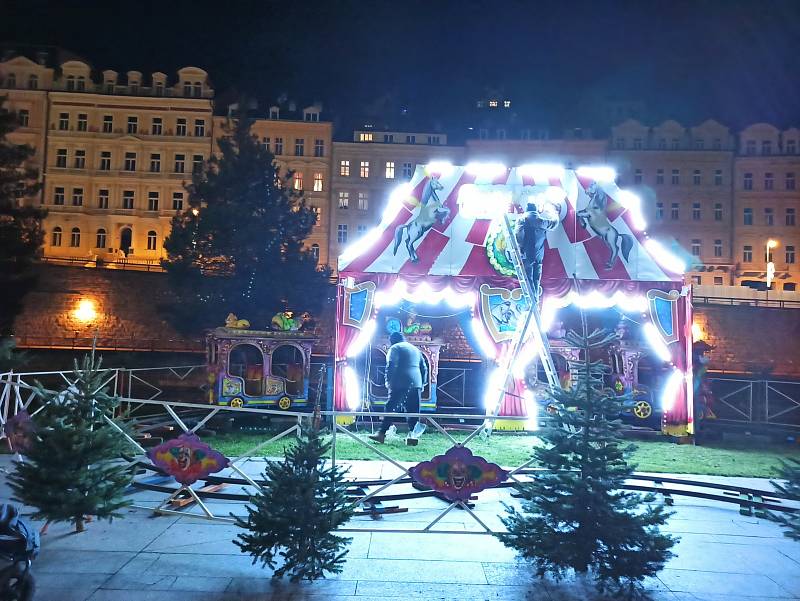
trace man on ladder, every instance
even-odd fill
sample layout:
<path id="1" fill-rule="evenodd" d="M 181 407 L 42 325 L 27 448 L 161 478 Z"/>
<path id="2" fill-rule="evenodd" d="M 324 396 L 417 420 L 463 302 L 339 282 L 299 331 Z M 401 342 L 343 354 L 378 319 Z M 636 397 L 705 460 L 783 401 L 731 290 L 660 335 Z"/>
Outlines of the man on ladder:
<path id="1" fill-rule="evenodd" d="M 556 228 L 559 222 L 557 216 L 550 215 L 544 210 L 540 211 L 536 204 L 532 202 L 527 202 L 526 211 L 515 223 L 515 235 L 519 249 L 520 256 L 535 302 L 540 300 L 542 292 L 541 283 L 542 269 L 547 232 Z"/>

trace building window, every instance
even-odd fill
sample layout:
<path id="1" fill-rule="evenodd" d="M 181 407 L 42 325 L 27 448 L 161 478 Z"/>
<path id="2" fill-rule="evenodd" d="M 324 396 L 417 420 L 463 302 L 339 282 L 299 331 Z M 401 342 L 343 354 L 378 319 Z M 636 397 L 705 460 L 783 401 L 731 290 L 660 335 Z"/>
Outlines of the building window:
<path id="1" fill-rule="evenodd" d="M 85 167 L 86 151 L 82 149 L 75 150 L 74 163 L 74 169 L 84 169 Z"/>
<path id="2" fill-rule="evenodd" d="M 718 169 L 716 171 L 715 169 L 714 180 L 714 185 L 717 186 L 721 186 L 723 182 L 722 170 Z"/>
<path id="3" fill-rule="evenodd" d="M 295 156 L 304 156 L 304 144 L 305 140 L 303 139 L 295 139 L 295 147 L 294 152 Z"/>
<path id="4" fill-rule="evenodd" d="M 70 247 L 76 248 L 80 247 L 81 239 L 81 233 L 79 227 L 75 227 L 71 229 Z"/>
<path id="5" fill-rule="evenodd" d="M 795 140 L 788 140 L 786 144 L 786 150 L 787 154 L 796 154 L 797 149 L 796 142 Z"/>
<path id="6" fill-rule="evenodd" d="M 349 206 L 349 191 L 339 191 L 338 196 L 338 207 L 341 209 L 347 209 Z"/>
<path id="7" fill-rule="evenodd" d="M 325 157 L 325 147 L 323 139 L 315 139 L 314 148 L 314 157 Z"/>
<path id="8" fill-rule="evenodd" d="M 696 168 L 693 172 L 693 185 L 697 186 L 701 185 L 701 171 L 697 169 Z"/>
<path id="9" fill-rule="evenodd" d="M 104 249 L 106 246 L 106 238 L 107 240 L 106 229 L 101 228 L 96 231 L 96 241 L 95 248 Z"/>
<path id="10" fill-rule="evenodd" d="M 202 84 L 199 82 L 195 82 L 193 86 L 193 96 L 198 98 L 202 96 Z"/>
<path id="11" fill-rule="evenodd" d="M 357 235 L 359 238 L 365 235 L 367 230 L 367 226 L 365 225 L 358 225 L 357 228 Z"/>
<path id="12" fill-rule="evenodd" d="M 704 148 L 704 139 L 700 138 L 696 139 L 695 140 L 694 146 L 696 150 L 703 150 Z"/>
<path id="13" fill-rule="evenodd" d="M 147 234 L 147 250 L 153 251 L 157 249 L 157 233 L 151 229 Z"/>
<path id="14" fill-rule="evenodd" d="M 337 240 L 339 244 L 343 244 L 347 243 L 348 237 L 348 226 L 345 224 L 339 224 L 337 227 Z"/>
<path id="15" fill-rule="evenodd" d="M 311 208 L 315 215 L 315 225 L 318 226 L 322 224 L 322 208 L 319 206 L 312 205 Z"/>
<path id="16" fill-rule="evenodd" d="M 672 203 L 671 206 L 671 220 L 679 220 L 679 203 Z"/>
<path id="17" fill-rule="evenodd" d="M 702 283 L 702 276 L 697 275 L 693 275 L 692 277 L 691 275 L 692 283 L 695 285 L 701 285 Z"/>
<path id="18" fill-rule="evenodd" d="M 764 208 L 764 220 L 766 226 L 774 226 L 774 210 L 771 208 Z"/>
<path id="19" fill-rule="evenodd" d="M 283 155 L 283 138 L 281 137 L 276 137 L 275 140 L 275 149 L 274 154 L 277 155 Z"/>
<path id="20" fill-rule="evenodd" d="M 680 183 L 680 170 L 678 169 L 672 169 L 671 174 L 671 184 L 674 185 L 679 185 Z"/>
<path id="21" fill-rule="evenodd" d="M 51 246 L 60 247 L 62 243 L 62 231 L 61 227 L 56 226 L 52 231 L 51 242 Z"/>
<path id="22" fill-rule="evenodd" d="M 358 209 L 364 211 L 368 209 L 368 191 L 358 191 Z"/>
<path id="23" fill-rule="evenodd" d="M 359 141 L 362 142 L 372 142 L 373 140 L 373 133 L 369 132 L 363 132 L 359 133 Z"/>
<path id="24" fill-rule="evenodd" d="M 636 169 L 634 173 L 634 183 L 637 184 L 641 184 L 643 180 L 643 176 L 642 171 L 641 169 Z"/>
<path id="25" fill-rule="evenodd" d="M 634 138 L 633 141 L 633 149 L 636 150 L 641 150 L 642 148 L 642 139 L 640 138 Z"/>
<path id="26" fill-rule="evenodd" d="M 155 83 L 155 95 L 158 96 L 163 96 L 164 94 L 164 83 L 160 81 L 159 81 Z"/>
<path id="27" fill-rule="evenodd" d="M 384 143 L 392 143 L 394 142 L 394 138 L 393 134 L 384 134 L 383 139 Z"/>
<path id="28" fill-rule="evenodd" d="M 177 211 L 183 210 L 184 196 L 184 192 L 173 192 L 172 199 L 172 206 L 173 210 L 179 210 Z"/>
<path id="29" fill-rule="evenodd" d="M 385 165 L 385 179 L 395 179 L 395 163 L 392 161 L 387 161 Z"/>
<path id="30" fill-rule="evenodd" d="M 204 160 L 203 155 L 195 154 L 192 159 L 192 174 L 198 174 L 202 172 Z"/>
<path id="31" fill-rule="evenodd" d="M 795 245 L 787 245 L 785 248 L 785 262 L 788 264 L 795 264 Z"/>
<path id="32" fill-rule="evenodd" d="M 416 136 L 414 135 L 407 135 L 406 138 L 406 143 L 409 144 L 416 144 Z"/>
<path id="33" fill-rule="evenodd" d="M 753 188 L 753 177 L 752 173 L 745 173 L 743 179 L 743 189 L 746 190 L 752 190 Z"/>
<path id="34" fill-rule="evenodd" d="M 664 214 L 664 203 L 662 202 L 657 202 L 656 205 L 656 209 L 655 216 L 657 220 L 663 220 Z"/>
<path id="35" fill-rule="evenodd" d="M 661 150 L 666 150 L 667 146 L 665 138 L 660 138 L 658 141 L 658 149 Z"/>
<path id="36" fill-rule="evenodd" d="M 126 190 L 128 191 L 123 191 L 123 209 L 130 210 L 134 208 L 134 201 L 135 197 L 134 195 L 134 191 L 130 190 Z"/>
<path id="37" fill-rule="evenodd" d="M 110 81 L 106 81 L 104 85 L 105 87 L 105 93 L 109 94 L 113 94 L 115 89 L 115 85 L 114 82 Z"/>
<path id="38" fill-rule="evenodd" d="M 796 208 L 786 208 L 785 217 L 785 226 L 796 226 Z"/>
<path id="39" fill-rule="evenodd" d="M 187 118 L 178 118 L 176 124 L 176 136 L 187 136 Z"/>
<path id="40" fill-rule="evenodd" d="M 767 190 L 772 190 L 774 187 L 774 180 L 773 173 L 769 172 L 766 172 L 764 178 L 764 189 Z"/>
<path id="41" fill-rule="evenodd" d="M 625 148 L 625 142 L 624 138 L 616 138 L 615 143 L 615 148 L 619 150 L 621 150 Z"/>
<path id="42" fill-rule="evenodd" d="M 714 286 L 715 285 L 723 285 L 723 277 L 719 276 L 715 276 L 713 279 Z"/>
<path id="43" fill-rule="evenodd" d="M 192 94 L 192 87 L 191 82 L 184 82 L 183 87 L 183 95 L 186 97 L 190 97 Z"/>
<path id="44" fill-rule="evenodd" d="M 205 121 L 202 119 L 195 119 L 194 124 L 194 137 L 205 137 Z"/>
<path id="45" fill-rule="evenodd" d="M 414 169 L 413 164 L 409 162 L 405 162 L 404 164 L 403 162 L 403 178 L 408 180 L 412 178 Z"/>
<path id="46" fill-rule="evenodd" d="M 17 117 L 20 127 L 29 127 L 29 121 L 30 115 L 29 110 L 25 109 L 20 109 L 17 113 Z"/>
<path id="47" fill-rule="evenodd" d="M 320 172 L 315 172 L 313 175 L 313 192 L 319 192 L 323 191 L 323 174 Z"/>
<path id="48" fill-rule="evenodd" d="M 680 142 L 678 138 L 673 138 L 671 142 L 671 149 L 674 150 L 679 150 L 680 148 Z"/>
<path id="49" fill-rule="evenodd" d="M 157 153 L 150 154 L 150 172 L 157 173 L 161 172 L 161 155 Z"/>
<path id="50" fill-rule="evenodd" d="M 102 129 L 103 133 L 113 133 L 113 115 L 104 115 L 103 120 L 103 124 Z"/>
<path id="51" fill-rule="evenodd" d="M 185 154 L 176 154 L 175 156 L 174 169 L 174 173 L 185 173 Z"/>
<path id="52" fill-rule="evenodd" d="M 65 187 L 55 187 L 54 190 L 53 204 L 61 206 L 65 204 Z"/>
<path id="53" fill-rule="evenodd" d="M 28 88 L 34 90 L 34 89 L 38 89 L 38 76 L 34 74 L 29 75 L 28 84 Z"/>
<path id="54" fill-rule="evenodd" d="M 340 163 L 340 176 L 349 176 L 350 174 L 350 161 L 348 160 L 341 160 Z"/>
<path id="55" fill-rule="evenodd" d="M 761 154 L 764 155 L 771 155 L 771 141 L 765 140 L 766 141 L 762 141 Z"/>
<path id="56" fill-rule="evenodd" d="M 794 172 L 786 172 L 785 185 L 786 190 L 795 190 L 796 185 L 795 182 L 795 176 Z"/>
<path id="57" fill-rule="evenodd" d="M 295 190 L 302 191 L 303 189 L 303 173 L 299 171 L 295 171 L 293 175 L 293 187 Z"/>
<path id="58" fill-rule="evenodd" d="M 745 153 L 748 155 L 755 155 L 756 153 L 756 142 L 753 140 L 748 140 L 749 141 L 746 141 L 745 149 L 746 147 Z"/>
<path id="59" fill-rule="evenodd" d="M 101 151 L 100 156 L 99 166 L 99 170 L 104 171 L 110 171 L 111 167 L 111 151 Z"/>
<path id="60" fill-rule="evenodd" d="M 67 149 L 58 149 L 56 153 L 56 168 L 67 168 Z"/>
<path id="61" fill-rule="evenodd" d="M 148 194 L 148 211 L 158 211 L 159 207 L 159 192 L 155 191 L 149 191 Z"/>
<path id="62" fill-rule="evenodd" d="M 151 135 L 162 135 L 163 129 L 163 119 L 160 117 L 153 117 L 151 127 Z"/>
<path id="63" fill-rule="evenodd" d="M 72 206 L 83 206 L 84 191 L 83 188 L 73 188 L 72 195 Z"/>
<path id="64" fill-rule="evenodd" d="M 656 184 L 664 184 L 664 170 L 662 169 L 657 169 L 656 174 Z"/>
<path id="65" fill-rule="evenodd" d="M 722 244 L 722 240 L 720 239 L 715 239 L 714 244 L 714 258 L 718 258 L 722 257 L 722 250 L 723 252 Z"/>
<path id="66" fill-rule="evenodd" d="M 311 245 L 310 252 L 316 263 L 319 261 L 319 253 L 320 249 L 319 244 L 315 243 Z"/>
<path id="67" fill-rule="evenodd" d="M 743 210 L 743 225 L 753 225 L 753 209 L 749 207 L 745 207 Z"/>
<path id="68" fill-rule="evenodd" d="M 722 221 L 723 217 L 723 208 L 721 203 L 715 203 L 714 208 L 714 220 L 719 222 Z"/>
<path id="69" fill-rule="evenodd" d="M 360 164 L 360 177 L 363 178 L 368 178 L 369 176 L 369 170 L 370 166 L 369 161 L 361 161 Z"/>
<path id="70" fill-rule="evenodd" d="M 128 171 L 131 172 L 136 171 L 136 152 L 126 152 L 124 162 L 124 171 Z"/>
<path id="71" fill-rule="evenodd" d="M 127 120 L 127 134 L 136 134 L 138 131 L 138 116 L 129 116 Z"/>
<path id="72" fill-rule="evenodd" d="M 108 209 L 109 203 L 109 189 L 100 189 L 98 192 L 98 209 Z"/>
<path id="73" fill-rule="evenodd" d="M 87 132 L 88 128 L 88 115 L 83 113 L 79 113 L 77 117 L 77 131 Z"/>
<path id="74" fill-rule="evenodd" d="M 743 252 L 742 259 L 744 263 L 752 263 L 753 259 L 753 250 L 751 245 L 745 245 L 743 248 Z"/>
<path id="75" fill-rule="evenodd" d="M 428 144 L 433 145 L 439 145 L 440 143 L 440 136 L 436 135 L 429 135 L 428 138 Z M 503 130 L 503 140 L 505 137 L 505 130 Z"/>
<path id="76" fill-rule="evenodd" d="M 700 221 L 701 219 L 701 205 L 699 202 L 695 202 L 692 206 L 692 219 L 695 221 Z"/>
<path id="77" fill-rule="evenodd" d="M 58 128 L 60 130 L 69 130 L 69 113 L 60 113 L 59 117 Z"/>

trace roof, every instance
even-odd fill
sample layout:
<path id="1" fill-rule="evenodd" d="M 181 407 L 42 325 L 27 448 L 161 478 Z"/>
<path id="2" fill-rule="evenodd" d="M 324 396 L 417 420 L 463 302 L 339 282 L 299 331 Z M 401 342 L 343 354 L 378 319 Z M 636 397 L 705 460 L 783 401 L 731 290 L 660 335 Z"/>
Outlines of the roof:
<path id="1" fill-rule="evenodd" d="M 555 166 L 537 165 L 509 168 L 500 165 L 454 166 L 432 164 L 428 166 L 418 166 L 411 181 L 392 195 L 380 224 L 339 256 L 339 273 L 377 273 L 442 276 L 515 276 L 505 252 L 505 240 L 500 231 L 499 221 L 480 213 L 494 202 L 515 216 L 530 199 L 548 199 L 559 212 L 560 223 L 547 234 L 542 278 L 593 280 L 619 280 L 661 282 L 682 282 L 680 262 L 656 242 L 645 235 L 638 197 L 619 188 L 613 181 L 613 173 L 607 168 L 582 168 L 570 170 Z M 407 246 L 406 232 L 430 214 L 433 208 L 439 218 L 412 246 L 419 260 L 413 261 Z M 438 181 L 442 187 L 431 196 L 431 183 Z M 619 249 L 614 258 L 613 248 Z"/>

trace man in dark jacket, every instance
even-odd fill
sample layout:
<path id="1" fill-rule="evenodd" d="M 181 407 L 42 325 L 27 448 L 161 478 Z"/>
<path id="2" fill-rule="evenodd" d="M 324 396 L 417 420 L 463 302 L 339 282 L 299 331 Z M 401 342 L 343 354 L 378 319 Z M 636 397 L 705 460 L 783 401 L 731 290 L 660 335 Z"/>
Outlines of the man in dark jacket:
<path id="1" fill-rule="evenodd" d="M 540 212 L 534 203 L 528 203 L 524 215 L 516 222 L 515 233 L 519 245 L 521 257 L 533 294 L 537 300 L 541 297 L 541 280 L 547 231 L 555 229 L 559 222 L 555 216 L 550 217 Z"/>
<path id="2" fill-rule="evenodd" d="M 402 332 L 393 332 L 389 339 L 391 345 L 387 354 L 387 361 L 385 383 L 389 391 L 389 400 L 385 408 L 386 413 L 406 412 L 411 413 L 419 413 L 420 397 L 421 392 L 428 380 L 428 367 L 422 354 L 413 344 L 406 342 Z M 406 443 L 414 447 L 426 427 L 416 417 L 407 417 L 409 432 Z M 386 434 L 394 418 L 386 415 L 382 421 L 380 431 L 368 438 L 380 443 L 384 443 Z"/>

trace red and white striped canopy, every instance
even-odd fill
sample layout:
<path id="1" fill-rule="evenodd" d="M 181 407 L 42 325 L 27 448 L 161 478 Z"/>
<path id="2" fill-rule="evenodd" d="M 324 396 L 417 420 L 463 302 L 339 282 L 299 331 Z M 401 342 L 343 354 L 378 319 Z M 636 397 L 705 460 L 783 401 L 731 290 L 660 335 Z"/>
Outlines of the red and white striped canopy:
<path id="1" fill-rule="evenodd" d="M 605 168 L 566 169 L 535 165 L 509 168 L 498 165 L 449 166 L 432 164 L 428 166 L 418 166 L 411 181 L 392 195 L 380 224 L 339 256 L 339 273 L 385 273 L 414 275 L 477 276 L 512 275 L 503 271 L 503 240 L 498 220 L 476 211 L 474 204 L 466 207 L 462 187 L 472 184 L 468 189 L 505 193 L 505 211 L 518 214 L 528 199 L 544 193 L 560 207 L 560 225 L 547 233 L 543 271 L 543 279 L 619 280 L 661 282 L 682 280 L 682 272 L 674 257 L 646 236 L 637 196 L 619 188 Z M 411 258 L 406 245 L 405 232 L 397 229 L 421 220 L 423 198 L 432 178 L 442 185 L 434 199 L 426 198 L 427 203 L 439 201 L 439 219 L 427 229 L 413 246 L 418 257 L 416 261 Z M 594 215 L 596 221 L 589 223 L 580 216 Z M 403 238 L 395 249 L 395 235 Z M 484 202 L 492 202 L 491 194 L 486 194 Z M 613 246 L 617 248 L 617 255 L 612 262 Z"/>

